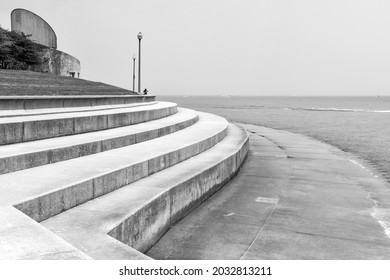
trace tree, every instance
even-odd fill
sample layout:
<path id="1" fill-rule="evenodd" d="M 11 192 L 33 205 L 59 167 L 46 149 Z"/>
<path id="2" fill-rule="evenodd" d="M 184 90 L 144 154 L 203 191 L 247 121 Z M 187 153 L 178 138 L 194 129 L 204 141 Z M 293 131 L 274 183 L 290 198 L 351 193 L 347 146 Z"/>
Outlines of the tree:
<path id="1" fill-rule="evenodd" d="M 1 68 L 10 69 L 27 70 L 34 66 L 38 66 L 42 64 L 42 59 L 40 53 L 45 47 L 35 43 L 30 40 L 28 35 L 26 35 L 22 32 L 10 31 L 5 30 L 0 27 L 0 62 Z"/>
<path id="2" fill-rule="evenodd" d="M 7 64 L 8 64 L 12 55 L 11 49 L 12 43 L 8 35 L 8 31 L 0 27 L 0 67 L 3 68 L 7 68 Z"/>

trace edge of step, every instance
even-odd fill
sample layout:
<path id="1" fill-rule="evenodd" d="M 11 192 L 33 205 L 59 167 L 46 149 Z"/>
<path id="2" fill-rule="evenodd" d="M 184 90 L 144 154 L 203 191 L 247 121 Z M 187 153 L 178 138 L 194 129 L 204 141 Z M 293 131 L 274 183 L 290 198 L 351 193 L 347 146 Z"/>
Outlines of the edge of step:
<path id="1" fill-rule="evenodd" d="M 92 106 L 82 107 L 57 108 L 32 109 L 31 111 L 30 109 L 24 110 L 25 109 L 17 110 L 19 109 L 13 110 L 0 110 L 0 118 L 24 117 L 36 116 L 43 115 L 50 115 L 62 113 L 77 113 L 88 112 L 101 111 L 115 109 L 119 109 L 136 107 L 152 105 L 159 103 L 156 101 L 149 101 L 151 102 L 133 103 L 125 104 L 103 105 Z"/>
<path id="2" fill-rule="evenodd" d="M 168 102 L 158 102 L 157 104 L 118 109 L 111 109 L 102 111 L 71 113 L 64 113 L 23 117 L 0 118 L 0 145 L 5 145 L 64 136 L 90 132 L 140 123 L 165 117 L 177 113 L 177 104 Z"/>
<path id="3" fill-rule="evenodd" d="M 4 146 L 0 146 L 0 175 L 21 170 L 72 159 L 127 146 L 146 141 L 159 137 L 170 134 L 188 127 L 197 122 L 199 118 L 197 113 L 192 110 L 179 108 L 177 114 L 172 115 L 165 118 L 155 120 L 148 122 L 146 129 L 144 123 L 135 124 L 131 126 L 122 127 L 105 130 L 54 138 L 33 141 Z"/>
<path id="4" fill-rule="evenodd" d="M 109 105 L 128 104 L 138 102 L 144 102 L 155 101 L 155 96 L 141 95 L 73 95 L 71 96 L 0 96 L 0 110 L 28 110 L 52 108 L 70 108 L 79 107 L 96 106 Z"/>

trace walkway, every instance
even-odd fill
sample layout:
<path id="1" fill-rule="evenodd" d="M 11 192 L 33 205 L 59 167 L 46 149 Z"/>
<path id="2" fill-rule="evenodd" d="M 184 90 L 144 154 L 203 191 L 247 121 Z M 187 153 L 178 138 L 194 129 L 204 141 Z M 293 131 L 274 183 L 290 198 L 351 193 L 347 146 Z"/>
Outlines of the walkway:
<path id="1" fill-rule="evenodd" d="M 154 259 L 390 259 L 390 185 L 373 174 L 356 159 L 336 148 L 301 135 L 252 125 L 243 125 L 250 133 L 250 153 L 246 163 L 237 177 L 170 230 L 147 254 Z"/>

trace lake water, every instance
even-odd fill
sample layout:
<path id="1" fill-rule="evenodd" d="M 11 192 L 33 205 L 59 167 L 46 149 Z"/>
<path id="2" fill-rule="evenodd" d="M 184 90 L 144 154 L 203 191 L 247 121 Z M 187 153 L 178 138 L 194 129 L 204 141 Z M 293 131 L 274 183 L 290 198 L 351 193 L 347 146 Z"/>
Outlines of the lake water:
<path id="1" fill-rule="evenodd" d="M 224 117 L 231 121 L 249 123 L 304 134 L 326 142 L 338 147 L 345 151 L 351 152 L 371 163 L 381 175 L 390 182 L 390 97 L 258 97 L 218 96 L 159 96 L 157 100 L 176 102 L 179 106 L 216 114 Z"/>

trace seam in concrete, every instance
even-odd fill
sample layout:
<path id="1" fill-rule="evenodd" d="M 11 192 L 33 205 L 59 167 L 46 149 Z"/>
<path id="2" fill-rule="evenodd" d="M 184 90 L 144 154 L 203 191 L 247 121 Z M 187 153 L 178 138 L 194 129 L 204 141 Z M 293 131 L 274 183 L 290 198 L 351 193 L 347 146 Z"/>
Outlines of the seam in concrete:
<path id="1" fill-rule="evenodd" d="M 288 183 L 290 179 L 292 172 L 292 167 L 291 162 L 289 158 L 286 158 L 289 163 L 289 172 L 288 176 L 285 181 L 281 190 L 279 194 L 277 202 L 275 203 L 273 208 L 271 212 L 257 233 L 248 247 L 243 253 L 239 258 L 241 261 L 253 246 L 256 241 L 260 236 L 263 231 L 263 230 L 268 224 L 275 211 L 279 204 L 279 199 L 287 186 Z M 284 148 L 280 146 L 276 143 L 270 139 L 264 136 L 257 133 L 252 133 L 263 138 L 273 143 L 279 147 L 279 148 L 285 152 Z"/>
<path id="2" fill-rule="evenodd" d="M 278 144 L 278 143 L 273 140 L 269 138 L 264 135 L 261 134 L 257 132 L 252 132 L 252 131 L 250 132 L 265 139 L 273 143 L 274 144 L 280 149 L 284 151 L 287 150 L 282 146 Z M 286 155 L 287 157 L 287 152 Z"/>
<path id="3" fill-rule="evenodd" d="M 349 241 L 362 243 L 361 242 L 368 244 L 378 245 L 378 242 L 364 240 L 358 239 L 349 238 L 345 238 L 337 236 L 324 235 L 320 234 L 311 233 L 299 231 L 295 231 L 286 229 L 281 230 L 283 231 L 292 232 L 298 234 L 307 235 L 320 238 L 324 238 L 338 240 L 340 240 Z M 387 244 L 383 244 L 383 245 L 387 245 L 388 246 Z"/>
<path id="4" fill-rule="evenodd" d="M 310 180 L 305 178 L 295 177 L 290 178 L 293 180 L 309 182 L 320 183 L 336 184 L 341 185 L 358 186 L 365 187 L 368 185 L 361 183 L 351 184 L 344 182 L 329 181 L 317 180 Z M 296 168 L 295 170 L 297 170 Z"/>
<path id="5" fill-rule="evenodd" d="M 66 251 L 62 251 L 50 253 L 44 254 L 33 255 L 25 257 L 18 258 L 15 260 L 23 260 L 36 259 L 36 255 L 37 256 L 40 258 L 47 256 L 47 257 L 52 256 L 60 255 L 68 253 L 77 252 L 81 252 L 78 250 L 68 250 Z"/>

